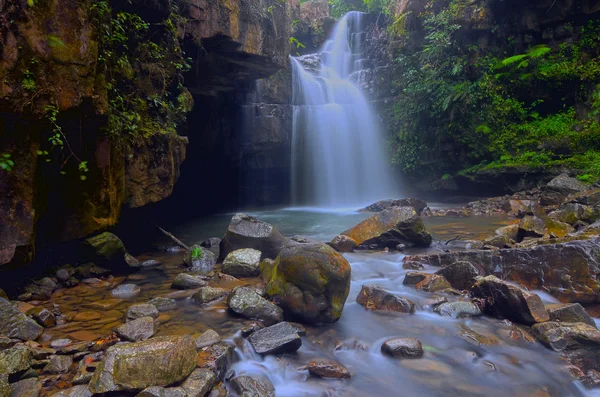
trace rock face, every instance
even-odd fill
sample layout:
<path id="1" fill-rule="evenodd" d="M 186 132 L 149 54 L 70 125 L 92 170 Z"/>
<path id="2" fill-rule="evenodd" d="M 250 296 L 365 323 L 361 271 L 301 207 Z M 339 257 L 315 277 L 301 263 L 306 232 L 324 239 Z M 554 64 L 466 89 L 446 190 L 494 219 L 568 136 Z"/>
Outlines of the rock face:
<path id="1" fill-rule="evenodd" d="M 294 352 L 299 349 L 302 344 L 301 338 L 299 336 L 295 327 L 286 322 L 282 322 L 254 332 L 248 339 L 258 354 L 278 354 Z"/>
<path id="2" fill-rule="evenodd" d="M 89 389 L 92 393 L 104 393 L 114 391 L 130 391 L 139 390 L 152 386 L 167 386 L 185 379 L 196 366 L 196 346 L 193 338 L 189 336 L 164 336 L 141 342 L 112 346 L 106 352 L 105 357 L 96 370 L 90 382 Z"/>
<path id="3" fill-rule="evenodd" d="M 0 297 L 0 334 L 13 338 L 24 340 L 36 340 L 42 333 L 44 329 L 33 320 L 22 313 L 4 299 Z"/>
<path id="4" fill-rule="evenodd" d="M 222 272 L 238 278 L 249 277 L 253 277 L 258 275 L 260 271 L 260 266 L 261 252 L 251 248 L 242 249 L 236 250 L 228 254 L 224 260 L 222 266 Z"/>
<path id="5" fill-rule="evenodd" d="M 252 248 L 261 252 L 263 259 L 268 258 L 275 259 L 283 247 L 289 243 L 287 239 L 280 234 L 278 230 L 271 225 L 245 214 L 239 213 L 232 218 L 226 233 L 220 244 L 220 260 L 223 260 L 230 253 L 238 249 L 247 248 Z"/>
<path id="6" fill-rule="evenodd" d="M 350 229 L 342 233 L 356 241 L 360 245 L 377 245 L 381 247 L 393 248 L 402 243 L 406 243 L 422 247 L 426 247 L 431 244 L 432 238 L 425 228 L 423 223 L 413 207 L 393 207 L 374 215 Z"/>
<path id="7" fill-rule="evenodd" d="M 261 320 L 266 325 L 271 325 L 283 321 L 283 311 L 277 306 L 263 298 L 250 288 L 244 287 L 238 287 L 232 291 L 228 298 L 228 304 L 231 310 L 248 318 Z"/>
<path id="8" fill-rule="evenodd" d="M 427 206 L 428 206 L 426 202 L 422 200 L 414 198 L 405 198 L 401 199 L 394 199 L 382 200 L 368 206 L 357 211 L 362 212 L 379 212 L 383 211 L 392 207 L 413 207 L 419 216 L 422 212 Z"/>
<path id="9" fill-rule="evenodd" d="M 600 280 L 598 276 L 600 272 L 600 237 L 595 239 L 576 241 L 551 245 L 543 245 L 531 248 L 505 249 L 494 251 L 469 251 L 419 256 L 409 256 L 404 259 L 405 262 L 416 262 L 432 266 L 446 267 L 458 261 L 465 261 L 481 266 L 482 275 L 495 274 L 499 276 L 505 276 L 506 280 L 516 282 L 530 289 L 543 289 L 564 302 L 578 302 L 585 303 L 600 302 Z"/>
<path id="10" fill-rule="evenodd" d="M 528 293 L 493 276 L 488 276 L 477 281 L 473 287 L 473 294 L 477 297 L 483 298 L 487 301 L 485 306 L 487 311 L 500 318 L 505 318 L 522 324 L 529 325 L 549 320 L 549 316 L 540 297 L 536 294 Z"/>
<path id="11" fill-rule="evenodd" d="M 369 310 L 391 311 L 405 313 L 415 313 L 415 306 L 413 302 L 405 298 L 391 294 L 379 287 L 371 285 L 364 285 L 361 290 L 357 298 L 357 303 Z"/>
<path id="12" fill-rule="evenodd" d="M 301 244 L 282 249 L 275 261 L 264 261 L 261 265 L 261 275 L 266 285 L 265 292 L 270 296 L 288 313 L 310 323 L 329 323 L 337 321 L 342 314 L 343 308 L 350 289 L 351 269 L 346 259 L 330 247 L 323 244 Z"/>

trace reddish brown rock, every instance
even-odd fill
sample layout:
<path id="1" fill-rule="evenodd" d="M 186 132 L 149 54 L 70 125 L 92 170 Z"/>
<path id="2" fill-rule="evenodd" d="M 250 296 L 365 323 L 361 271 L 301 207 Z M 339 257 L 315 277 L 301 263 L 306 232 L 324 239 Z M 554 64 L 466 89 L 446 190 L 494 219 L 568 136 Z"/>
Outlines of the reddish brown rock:
<path id="1" fill-rule="evenodd" d="M 364 285 L 357 297 L 357 302 L 368 310 L 391 311 L 405 313 L 414 313 L 415 309 L 415 306 L 413 302 L 407 299 L 390 293 L 377 286 L 371 285 Z"/>
<path id="2" fill-rule="evenodd" d="M 347 368 L 336 362 L 331 360 L 321 359 L 317 359 L 319 360 L 314 360 L 308 363 L 306 367 L 311 375 L 323 378 L 333 378 L 337 379 L 346 378 L 350 378 L 351 375 Z"/>

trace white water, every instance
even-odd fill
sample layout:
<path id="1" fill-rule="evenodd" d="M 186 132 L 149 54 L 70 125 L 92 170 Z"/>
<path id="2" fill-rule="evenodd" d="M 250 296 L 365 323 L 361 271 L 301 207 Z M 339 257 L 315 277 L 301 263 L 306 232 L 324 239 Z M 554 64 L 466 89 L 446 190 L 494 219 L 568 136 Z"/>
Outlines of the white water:
<path id="1" fill-rule="evenodd" d="M 292 194 L 295 204 L 329 207 L 342 207 L 362 204 L 396 196 L 393 179 L 387 165 L 389 163 L 377 122 L 362 92 L 352 81 L 364 63 L 363 50 L 364 33 L 363 18 L 365 14 L 351 11 L 338 22 L 330 38 L 324 45 L 320 53 L 292 58 L 293 80 L 293 95 Z"/>

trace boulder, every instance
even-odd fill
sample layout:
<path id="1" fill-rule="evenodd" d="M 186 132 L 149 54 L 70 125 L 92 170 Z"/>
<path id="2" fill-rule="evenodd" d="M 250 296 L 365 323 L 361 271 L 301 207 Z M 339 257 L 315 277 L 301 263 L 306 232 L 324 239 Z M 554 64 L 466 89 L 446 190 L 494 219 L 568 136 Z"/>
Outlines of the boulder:
<path id="1" fill-rule="evenodd" d="M 144 317 L 150 317 L 154 319 L 158 318 L 159 314 L 159 311 L 156 306 L 147 303 L 145 304 L 136 304 L 129 307 L 126 313 L 126 320 L 129 321 Z"/>
<path id="2" fill-rule="evenodd" d="M 221 298 L 229 293 L 229 290 L 225 289 L 206 286 L 199 289 L 192 297 L 195 302 L 201 304 L 206 304 Z"/>
<path id="3" fill-rule="evenodd" d="M 271 225 L 248 215 L 240 213 L 234 215 L 220 244 L 220 254 L 219 259 L 222 260 L 230 253 L 238 249 L 247 248 L 252 248 L 262 252 L 262 258 L 268 258 L 275 259 L 283 247 L 289 243 L 287 239 L 279 233 L 277 229 Z"/>
<path id="4" fill-rule="evenodd" d="M 408 272 L 405 277 L 403 281 L 403 285 L 414 285 L 415 288 L 426 292 L 435 292 L 444 290 L 452 287 L 450 283 L 442 276 L 437 274 L 432 274 L 417 272 Z"/>
<path id="5" fill-rule="evenodd" d="M 435 306 L 434 311 L 442 316 L 445 316 L 455 318 L 467 318 L 481 315 L 481 311 L 479 307 L 472 302 L 466 301 L 456 301 L 454 302 L 448 302 Z"/>
<path id="6" fill-rule="evenodd" d="M 600 188 L 595 188 L 597 189 L 592 189 L 572 194 L 568 197 L 569 201 L 581 204 L 588 206 L 594 206 L 600 203 Z"/>
<path id="7" fill-rule="evenodd" d="M 152 299 L 147 303 L 153 305 L 160 311 L 166 311 L 174 309 L 178 306 L 175 300 L 173 299 L 161 297 L 157 297 Z"/>
<path id="8" fill-rule="evenodd" d="M 217 258 L 215 254 L 209 250 L 198 245 L 192 245 L 186 252 L 184 259 L 184 263 L 189 267 L 191 272 L 197 272 L 210 271 L 214 266 L 217 262 Z"/>
<path id="9" fill-rule="evenodd" d="M 506 236 L 509 240 L 517 241 L 519 234 L 519 226 L 518 224 L 515 224 L 506 226 L 500 228 L 495 231 L 495 234 L 502 236 Z"/>
<path id="10" fill-rule="evenodd" d="M 340 317 L 350 289 L 351 268 L 347 260 L 332 248 L 324 244 L 301 244 L 283 248 L 275 261 L 264 261 L 261 265 L 261 276 L 266 285 L 265 290 L 266 294 L 271 297 L 282 307 L 284 311 L 304 321 L 311 323 L 329 323 L 337 321 Z"/>
<path id="11" fill-rule="evenodd" d="M 524 216 L 519 223 L 519 231 L 517 241 L 522 241 L 526 237 L 542 237 L 546 234 L 547 230 L 546 223 L 541 219 L 536 216 Z"/>
<path id="12" fill-rule="evenodd" d="M 153 336 L 155 332 L 154 323 L 154 318 L 150 317 L 141 317 L 127 322 L 118 327 L 115 331 L 119 338 L 123 340 L 132 342 L 136 342 L 149 339 Z"/>
<path id="13" fill-rule="evenodd" d="M 424 353 L 423 348 L 421 343 L 418 339 L 414 338 L 396 338 L 385 341 L 381 347 L 381 351 L 385 354 L 392 357 L 399 358 L 418 358 L 422 357 Z"/>
<path id="14" fill-rule="evenodd" d="M 248 339 L 256 352 L 260 354 L 276 354 L 291 353 L 297 351 L 302 344 L 302 340 L 298 334 L 296 328 L 286 322 L 280 322 L 280 323 L 261 329 L 251 334 Z"/>
<path id="15" fill-rule="evenodd" d="M 496 317 L 505 318 L 518 323 L 529 325 L 550 320 L 549 316 L 540 297 L 536 294 L 526 292 L 493 276 L 487 276 L 477 281 L 474 285 L 472 291 L 475 296 L 486 300 L 485 305 L 485 309 Z"/>
<path id="16" fill-rule="evenodd" d="M 33 358 L 31 351 L 26 346 L 17 346 L 4 350 L 0 351 L 0 374 L 12 375 L 16 373 L 28 370 L 31 367 Z"/>
<path id="17" fill-rule="evenodd" d="M 205 277 L 201 275 L 194 275 L 186 273 L 179 273 L 174 279 L 172 283 L 171 288 L 178 289 L 194 289 L 206 286 L 208 284 L 205 280 Z"/>
<path id="18" fill-rule="evenodd" d="M 224 260 L 222 266 L 222 272 L 238 278 L 247 277 L 253 277 L 258 276 L 260 269 L 261 252 L 251 248 L 246 248 L 233 251 L 228 254 Z"/>
<path id="19" fill-rule="evenodd" d="M 372 285 L 363 285 L 359 294 L 356 300 L 359 304 L 368 310 L 389 311 L 405 313 L 415 313 L 415 306 L 413 302 L 403 297 L 392 294 L 379 287 Z"/>
<path id="20" fill-rule="evenodd" d="M 220 341 L 220 335 L 215 331 L 211 329 L 209 329 L 196 338 L 196 345 L 197 349 L 200 349 L 204 347 L 210 346 Z"/>
<path id="21" fill-rule="evenodd" d="M 187 391 L 180 387 L 162 387 L 155 386 L 144 389 L 134 397 L 188 397 Z"/>
<path id="22" fill-rule="evenodd" d="M 70 369 L 73 363 L 72 357 L 64 355 L 54 355 L 51 356 L 47 365 L 42 369 L 42 373 L 49 374 L 61 374 L 69 372 Z"/>
<path id="23" fill-rule="evenodd" d="M 575 178 L 571 178 L 566 174 L 561 174 L 550 181 L 547 185 L 543 187 L 540 199 L 540 204 L 546 206 L 560 204 L 568 195 L 588 190 L 589 186 Z"/>
<path id="24" fill-rule="evenodd" d="M 552 219 L 556 220 L 573 225 L 579 221 L 582 221 L 590 223 L 596 220 L 600 215 L 591 207 L 582 204 L 576 203 L 567 203 L 558 210 L 551 212 L 548 216 Z"/>
<path id="25" fill-rule="evenodd" d="M 412 207 L 392 207 L 370 217 L 352 228 L 341 233 L 355 240 L 358 245 L 366 246 L 375 245 L 382 247 L 393 248 L 402 243 L 423 247 L 428 247 L 432 241 L 432 237 L 427 231 L 421 219 Z"/>
<path id="26" fill-rule="evenodd" d="M 515 216 L 519 216 L 526 213 L 531 212 L 532 208 L 532 200 L 520 200 L 510 199 L 505 202 L 502 206 L 502 210 L 503 210 L 509 215 Z"/>
<path id="27" fill-rule="evenodd" d="M 181 385 L 181 387 L 186 393 L 186 397 L 205 397 L 208 393 L 217 382 L 217 378 L 214 372 L 208 369 L 198 368 L 193 371 Z"/>
<path id="28" fill-rule="evenodd" d="M 347 368 L 336 362 L 331 360 L 323 359 L 317 359 L 317 360 L 310 361 L 306 367 L 310 374 L 322 378 L 331 378 L 335 379 L 350 378 L 351 374 Z"/>
<path id="29" fill-rule="evenodd" d="M 449 282 L 452 287 L 458 290 L 469 290 L 476 280 L 477 277 L 481 275 L 480 271 L 475 266 L 469 262 L 463 261 L 458 261 L 436 271 L 435 274 L 442 276 Z"/>
<path id="30" fill-rule="evenodd" d="M 428 206 L 426 202 L 422 200 L 415 198 L 403 198 L 401 199 L 391 199 L 381 200 L 366 207 L 358 210 L 358 212 L 381 212 L 387 209 L 394 207 L 412 207 L 419 216 L 427 206 Z"/>
<path id="31" fill-rule="evenodd" d="M 506 249 L 491 251 L 487 250 L 465 251 L 428 255 L 408 256 L 403 259 L 404 263 L 409 262 L 415 262 L 430 266 L 446 267 L 458 261 L 466 261 L 477 265 L 483 276 L 493 274 L 502 277 L 508 281 L 513 281 L 529 289 L 535 289 L 546 290 L 552 295 L 564 302 L 574 302 L 587 303 L 600 302 L 600 238 L 593 238 L 588 240 L 581 240 L 557 244 L 549 244 L 528 248 Z"/>
<path id="32" fill-rule="evenodd" d="M 231 387 L 238 395 L 242 396 L 265 397 L 275 397 L 275 388 L 269 379 L 263 376 L 258 376 L 240 376 L 233 378 L 230 382 Z"/>
<path id="33" fill-rule="evenodd" d="M 27 311 L 27 314 L 31 316 L 37 323 L 45 327 L 51 327 L 56 325 L 56 318 L 54 314 L 48 310 L 42 307 L 36 307 Z"/>
<path id="34" fill-rule="evenodd" d="M 592 317 L 586 311 L 581 304 L 575 303 L 564 306 L 556 308 L 549 309 L 548 313 L 550 317 L 550 321 L 555 321 L 573 323 L 580 322 L 585 323 L 596 328 L 596 324 Z"/>
<path id="35" fill-rule="evenodd" d="M 271 325 L 283 321 L 283 313 L 282 309 L 257 294 L 253 289 L 245 287 L 236 287 L 231 293 L 228 298 L 228 305 L 232 311 L 250 319 L 257 319 L 261 321 L 266 325 Z"/>
<path id="36" fill-rule="evenodd" d="M 129 258 L 123 243 L 117 236 L 109 232 L 105 232 L 96 236 L 86 239 L 84 243 L 90 260 L 97 265 L 118 271 L 129 270 L 140 267 L 138 262 Z"/>
<path id="37" fill-rule="evenodd" d="M 57 393 L 52 395 L 52 397 L 92 397 L 92 393 L 89 390 L 87 385 L 77 385 L 66 389 L 62 390 Z"/>
<path id="38" fill-rule="evenodd" d="M 42 387 L 42 383 L 36 378 L 28 378 L 11 384 L 11 392 L 10 397 L 39 397 L 41 393 Z"/>
<path id="39" fill-rule="evenodd" d="M 201 348 L 201 349 L 198 355 L 197 362 L 198 367 L 208 369 L 214 372 L 219 379 L 224 379 L 227 370 L 233 361 L 235 348 L 229 344 L 221 343 L 216 343 L 209 346 Z"/>
<path id="40" fill-rule="evenodd" d="M 0 297 L 0 334 L 11 338 L 15 338 L 23 340 L 35 340 L 42 334 L 43 328 L 30 318 L 22 313 L 6 300 Z"/>
<path id="41" fill-rule="evenodd" d="M 533 334 L 540 342 L 559 353 L 574 365 L 580 369 L 584 374 L 591 370 L 600 370 L 600 331 L 594 327 L 584 323 L 567 323 L 561 322 L 550 321 L 533 325 L 531 330 Z"/>
<path id="42" fill-rule="evenodd" d="M 349 237 L 344 235 L 338 235 L 331 241 L 329 245 L 339 252 L 353 252 L 357 245 L 356 241 Z"/>
<path id="43" fill-rule="evenodd" d="M 89 384 L 89 389 L 92 393 L 97 394 L 115 391 L 130 391 L 141 390 L 151 386 L 167 386 L 183 380 L 191 373 L 196 366 L 196 347 L 193 337 L 187 336 L 163 336 L 140 342 L 112 346 L 107 349 L 103 360 L 98 366 Z"/>

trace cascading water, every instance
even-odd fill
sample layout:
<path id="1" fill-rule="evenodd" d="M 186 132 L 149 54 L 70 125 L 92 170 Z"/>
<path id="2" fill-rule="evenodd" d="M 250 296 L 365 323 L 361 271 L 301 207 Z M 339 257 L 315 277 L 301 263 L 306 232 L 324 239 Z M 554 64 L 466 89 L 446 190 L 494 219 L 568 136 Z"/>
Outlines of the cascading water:
<path id="1" fill-rule="evenodd" d="M 330 39 L 324 44 L 321 53 L 292 58 L 294 114 L 293 118 L 292 165 L 292 196 L 296 204 L 323 206 L 351 206 L 394 196 L 394 182 L 387 166 L 387 158 L 377 123 L 363 93 L 353 81 L 361 72 L 362 67 L 365 63 L 363 51 L 364 33 L 363 19 L 366 14 L 358 12 L 349 12 L 337 24 Z"/>

